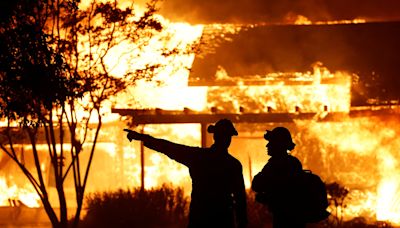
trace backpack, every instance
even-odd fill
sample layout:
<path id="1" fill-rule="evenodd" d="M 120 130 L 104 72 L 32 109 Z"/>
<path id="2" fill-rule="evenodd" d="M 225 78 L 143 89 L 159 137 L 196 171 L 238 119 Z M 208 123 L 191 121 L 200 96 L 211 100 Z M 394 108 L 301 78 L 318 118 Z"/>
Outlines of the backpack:
<path id="1" fill-rule="evenodd" d="M 299 201 L 300 207 L 299 215 L 305 222 L 312 223 L 321 221 L 327 218 L 331 214 L 325 210 L 329 207 L 326 188 L 324 183 L 319 176 L 313 173 L 309 170 L 303 170 L 297 181 L 298 188 L 296 191 L 296 196 Z"/>

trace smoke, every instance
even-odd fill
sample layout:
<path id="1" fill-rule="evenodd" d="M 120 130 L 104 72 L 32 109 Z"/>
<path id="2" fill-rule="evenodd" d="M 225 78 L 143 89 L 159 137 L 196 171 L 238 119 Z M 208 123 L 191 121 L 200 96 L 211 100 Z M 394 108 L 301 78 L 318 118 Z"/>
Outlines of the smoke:
<path id="1" fill-rule="evenodd" d="M 183 21 L 193 23 L 245 23 L 268 22 L 284 22 L 289 15 L 301 15 L 306 17 L 313 21 L 340 20 L 360 18 L 366 19 L 372 21 L 387 21 L 400 20 L 400 1 L 396 0 L 383 0 L 379 1 L 373 0 L 222 0 L 218 1 L 212 0 L 163 0 L 161 7 L 161 14 L 174 21 Z"/>

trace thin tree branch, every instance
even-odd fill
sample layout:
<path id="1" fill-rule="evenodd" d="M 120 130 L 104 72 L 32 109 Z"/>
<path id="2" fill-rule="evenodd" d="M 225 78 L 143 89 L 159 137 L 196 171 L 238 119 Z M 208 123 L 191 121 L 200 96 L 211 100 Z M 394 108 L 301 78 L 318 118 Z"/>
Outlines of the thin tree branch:
<path id="1" fill-rule="evenodd" d="M 85 175 L 82 187 L 83 187 L 83 189 L 82 191 L 85 189 L 89 173 L 90 168 L 93 158 L 94 153 L 97 140 L 100 130 L 100 129 L 102 125 L 102 118 L 100 114 L 100 110 L 98 109 L 97 108 L 98 117 L 99 121 L 97 126 L 95 136 L 94 135 L 93 145 L 90 154 L 88 164 L 86 168 Z M 83 192 L 82 193 L 83 196 Z"/>
<path id="2" fill-rule="evenodd" d="M 36 150 L 35 134 L 30 131 L 29 128 L 25 127 L 27 131 L 31 142 L 35 165 L 37 172 L 39 180 L 39 188 L 41 189 L 44 198 L 48 199 L 48 197 L 45 184 L 43 178 L 42 172 L 37 149 Z"/>
<path id="3" fill-rule="evenodd" d="M 15 157 L 1 144 L 0 143 L 0 148 L 17 164 L 26 176 L 28 179 L 32 184 L 39 196 L 40 197 L 42 198 L 42 195 L 39 189 L 40 189 L 40 185 L 30 172 L 31 171 L 27 170 L 25 166 L 19 161 L 17 157 Z"/>

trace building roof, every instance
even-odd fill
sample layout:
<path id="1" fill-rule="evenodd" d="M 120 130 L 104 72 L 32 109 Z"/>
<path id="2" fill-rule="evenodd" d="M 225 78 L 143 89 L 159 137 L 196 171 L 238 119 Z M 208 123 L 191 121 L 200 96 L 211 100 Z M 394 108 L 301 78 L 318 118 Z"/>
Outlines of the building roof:
<path id="1" fill-rule="evenodd" d="M 400 51 L 400 22 L 378 22 L 374 23 L 319 25 L 271 25 L 243 26 L 227 29 L 216 28 L 212 26 L 206 27 L 202 38 L 202 45 L 200 49 L 200 53 L 196 55 L 191 71 L 189 85 L 215 85 L 217 70 L 223 69 L 227 77 L 233 79 L 238 77 L 249 80 L 260 80 L 264 76 L 271 73 L 280 72 L 288 73 L 293 72 L 303 72 L 310 71 L 313 63 L 320 62 L 332 72 L 337 71 L 346 71 L 359 76 L 353 79 L 352 97 L 352 103 L 362 105 L 373 100 L 388 101 L 400 99 L 400 92 L 397 87 L 400 83 L 400 58 L 398 58 Z"/>

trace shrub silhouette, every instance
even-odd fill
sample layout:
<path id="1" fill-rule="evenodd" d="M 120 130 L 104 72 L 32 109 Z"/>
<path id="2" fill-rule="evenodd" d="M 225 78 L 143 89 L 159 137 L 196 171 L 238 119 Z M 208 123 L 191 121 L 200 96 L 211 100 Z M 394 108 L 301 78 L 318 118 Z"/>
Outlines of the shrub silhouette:
<path id="1" fill-rule="evenodd" d="M 326 188 L 329 195 L 330 196 L 329 201 L 330 205 L 334 207 L 333 208 L 332 214 L 334 219 L 333 223 L 336 223 L 336 226 L 341 226 L 343 221 L 343 217 L 344 211 L 347 206 L 348 205 L 344 202 L 347 198 L 349 193 L 349 189 L 344 186 L 343 186 L 338 183 L 334 182 L 332 183 L 326 184 Z"/>
<path id="2" fill-rule="evenodd" d="M 138 188 L 131 190 L 119 190 L 112 192 L 96 193 L 88 196 L 86 201 L 87 205 L 87 212 L 80 226 L 86 228 L 97 227 L 118 227 L 122 228 L 127 227 L 146 227 L 150 228 L 161 227 L 183 227 L 187 226 L 188 204 L 188 199 L 184 194 L 183 188 L 174 188 L 164 185 L 162 187 L 143 191 Z"/>
<path id="3" fill-rule="evenodd" d="M 87 228 L 107 228 L 111 227 L 126 228 L 138 227 L 143 228 L 182 228 L 187 227 L 188 219 L 188 214 L 189 198 L 185 196 L 182 188 L 178 188 L 166 185 L 161 186 L 161 187 L 143 191 L 138 188 L 130 190 L 120 190 L 109 192 L 97 193 L 90 195 L 86 198 L 86 214 L 78 227 Z M 248 228 L 272 228 L 272 216 L 265 205 L 256 202 L 254 192 L 247 191 Z M 359 217 L 348 221 L 338 223 L 335 221 L 334 223 L 326 221 L 307 225 L 310 228 L 330 228 L 334 227 L 347 228 L 365 228 L 392 227 L 389 223 L 368 221 L 364 218 Z M 333 183 L 327 186 L 328 191 L 332 194 L 331 197 L 338 197 L 336 204 L 340 206 L 345 197 L 340 198 L 347 195 L 345 191 L 337 191 L 344 187 Z"/>

